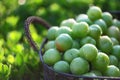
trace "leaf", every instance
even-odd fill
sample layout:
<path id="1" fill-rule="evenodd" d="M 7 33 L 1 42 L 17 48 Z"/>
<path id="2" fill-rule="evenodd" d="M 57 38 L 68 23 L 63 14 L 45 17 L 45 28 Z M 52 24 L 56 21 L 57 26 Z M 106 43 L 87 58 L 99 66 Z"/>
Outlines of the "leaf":
<path id="1" fill-rule="evenodd" d="M 7 58 L 8 63 L 13 64 L 15 61 L 15 59 L 13 55 L 8 55 Z"/>
<path id="2" fill-rule="evenodd" d="M 7 36 L 7 41 L 10 46 L 11 44 L 19 42 L 19 40 L 20 40 L 22 36 L 22 32 L 14 30 L 14 31 L 9 32 Z"/>
<path id="3" fill-rule="evenodd" d="M 1 63 L 4 58 L 4 51 L 2 47 L 0 50 L 0 61 Z"/>
<path id="4" fill-rule="evenodd" d="M 19 67 L 23 65 L 24 61 L 23 56 L 21 54 L 17 54 L 15 58 L 15 65 L 19 66 Z"/>
<path id="5" fill-rule="evenodd" d="M 16 27 L 18 26 L 16 25 L 19 19 L 19 17 L 15 16 L 10 16 L 6 18 L 6 22 L 11 25 L 11 26 L 15 28 Z"/>
<path id="6" fill-rule="evenodd" d="M 0 78 L 2 75 L 3 79 L 9 76 L 11 71 L 11 65 L 8 66 L 8 65 L 1 63 L 0 64 Z"/>
<path id="7" fill-rule="evenodd" d="M 2 47 L 5 42 L 4 39 L 0 39 L 0 47 Z"/>
<path id="8" fill-rule="evenodd" d="M 19 44 L 13 45 L 15 46 L 11 48 L 12 51 L 17 54 L 22 53 L 24 49 L 24 46 L 23 45 L 18 43 Z"/>

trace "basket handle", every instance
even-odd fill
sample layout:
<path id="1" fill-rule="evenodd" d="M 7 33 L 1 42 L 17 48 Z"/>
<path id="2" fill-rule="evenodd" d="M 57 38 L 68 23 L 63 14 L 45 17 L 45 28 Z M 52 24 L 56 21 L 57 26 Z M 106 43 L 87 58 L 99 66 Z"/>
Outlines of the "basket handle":
<path id="1" fill-rule="evenodd" d="M 47 29 L 49 29 L 51 25 L 41 18 L 35 16 L 32 16 L 28 17 L 25 21 L 24 30 L 25 28 L 25 34 L 29 43 L 34 50 L 38 52 L 39 50 L 39 49 L 34 40 L 32 39 L 30 31 L 29 26 L 31 23 L 36 22 L 40 24 L 46 28 Z"/>

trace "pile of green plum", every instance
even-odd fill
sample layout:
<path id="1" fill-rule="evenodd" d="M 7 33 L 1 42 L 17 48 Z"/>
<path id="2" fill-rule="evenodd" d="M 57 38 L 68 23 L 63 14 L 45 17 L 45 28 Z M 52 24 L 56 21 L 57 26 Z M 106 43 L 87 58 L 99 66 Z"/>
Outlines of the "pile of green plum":
<path id="1" fill-rule="evenodd" d="M 44 47 L 44 51 L 43 58 L 44 62 L 55 70 L 55 71 L 65 73 L 76 75 L 93 76 L 105 76 L 116 77 L 120 77 L 120 44 L 119 46 L 120 38 L 120 21 L 117 19 L 113 18 L 112 14 L 108 12 L 102 12 L 101 8 L 100 8 L 96 6 L 91 6 L 87 11 L 87 13 L 85 14 L 80 14 L 74 19 L 75 18 L 70 18 L 62 21 L 60 24 L 60 26 L 52 26 L 49 30 L 48 28 L 47 37 L 48 40 Z"/>

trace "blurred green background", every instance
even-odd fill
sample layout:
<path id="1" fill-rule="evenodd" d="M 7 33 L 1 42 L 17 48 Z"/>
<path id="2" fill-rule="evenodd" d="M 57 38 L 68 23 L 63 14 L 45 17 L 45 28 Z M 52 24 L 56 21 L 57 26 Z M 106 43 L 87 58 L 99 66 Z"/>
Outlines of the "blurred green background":
<path id="1" fill-rule="evenodd" d="M 39 55 L 31 48 L 25 37 L 24 28 L 24 23 L 28 16 L 36 16 L 40 17 L 44 19 L 49 23 L 54 26 L 59 26 L 61 21 L 65 19 L 71 18 L 75 18 L 78 14 L 82 13 L 86 13 L 87 9 L 88 11 L 89 6 L 95 5 L 100 7 L 104 13 L 104 11 L 119 11 L 120 9 L 120 0 L 0 0 L 0 80 L 42 80 L 43 75 L 42 71 L 42 67 L 41 63 L 39 59 Z M 33 37 L 33 38 L 38 45 L 39 46 L 46 34 L 47 30 L 40 25 L 36 25 L 32 24 L 30 26 L 30 30 Z"/>

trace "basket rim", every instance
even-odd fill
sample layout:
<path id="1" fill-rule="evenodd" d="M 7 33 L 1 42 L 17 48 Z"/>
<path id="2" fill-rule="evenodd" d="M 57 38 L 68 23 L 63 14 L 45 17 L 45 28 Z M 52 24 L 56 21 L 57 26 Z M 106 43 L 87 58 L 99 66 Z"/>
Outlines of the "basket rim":
<path id="1" fill-rule="evenodd" d="M 68 73 L 58 72 L 56 71 L 51 67 L 44 63 L 42 55 L 43 54 L 42 50 L 45 44 L 48 40 L 46 37 L 42 42 L 41 47 L 40 45 L 39 53 L 40 59 L 42 63 L 43 67 L 46 67 L 50 70 L 61 75 L 63 75 L 69 77 L 83 78 L 87 78 L 91 79 L 95 78 L 93 79 L 107 79 L 120 80 L 120 77 L 116 77 L 102 76 L 93 76 L 95 77 L 91 76 L 93 77 L 89 76 L 77 75 L 76 75 Z"/>
<path id="2" fill-rule="evenodd" d="M 93 77 L 89 76 L 77 75 L 66 73 L 58 72 L 56 71 L 51 67 L 46 64 L 43 65 L 45 66 L 49 69 L 61 75 L 63 75 L 69 77 L 69 76 L 72 77 L 81 78 L 85 78 L 94 79 L 92 78 L 97 79 L 109 79 L 120 80 L 120 77 L 114 77 L 102 76 L 91 76 Z"/>

